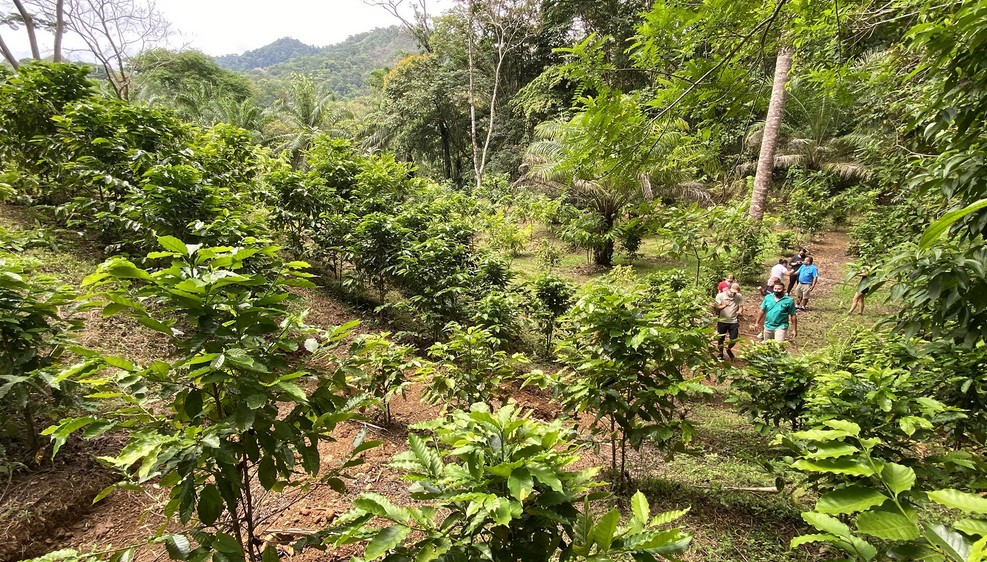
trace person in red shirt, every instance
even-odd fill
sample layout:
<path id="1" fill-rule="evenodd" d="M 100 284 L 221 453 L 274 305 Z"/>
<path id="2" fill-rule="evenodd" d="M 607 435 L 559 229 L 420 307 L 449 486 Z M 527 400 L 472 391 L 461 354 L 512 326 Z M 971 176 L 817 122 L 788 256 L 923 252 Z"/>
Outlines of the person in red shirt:
<path id="1" fill-rule="evenodd" d="M 717 294 L 721 293 L 728 288 L 735 282 L 735 278 L 734 274 L 728 274 L 725 279 L 718 283 L 717 288 Z"/>

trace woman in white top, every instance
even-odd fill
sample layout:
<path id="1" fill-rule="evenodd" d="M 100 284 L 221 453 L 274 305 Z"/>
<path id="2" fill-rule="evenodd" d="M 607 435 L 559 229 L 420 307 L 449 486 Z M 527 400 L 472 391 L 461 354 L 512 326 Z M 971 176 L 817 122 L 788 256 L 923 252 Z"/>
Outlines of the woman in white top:
<path id="1" fill-rule="evenodd" d="M 789 275 L 793 272 L 787 267 L 787 259 L 781 258 L 776 265 L 773 266 L 770 273 L 769 279 L 776 278 L 784 283 L 785 275 Z"/>

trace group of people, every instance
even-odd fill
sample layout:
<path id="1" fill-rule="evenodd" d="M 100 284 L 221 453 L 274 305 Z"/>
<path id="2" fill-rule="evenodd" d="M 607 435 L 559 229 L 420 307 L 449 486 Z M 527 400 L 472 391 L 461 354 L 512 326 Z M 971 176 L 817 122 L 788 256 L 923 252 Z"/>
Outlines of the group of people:
<path id="1" fill-rule="evenodd" d="M 762 290 L 763 298 L 760 305 L 755 326 L 763 341 L 785 341 L 788 337 L 797 338 L 797 312 L 808 310 L 809 298 L 819 279 L 819 269 L 803 247 L 799 252 L 789 259 L 781 258 L 771 270 L 768 283 Z M 714 307 L 717 313 L 718 354 L 721 359 L 735 359 L 733 349 L 739 338 L 739 319 L 743 312 L 744 297 L 740 292 L 741 287 L 732 274 L 718 284 Z"/>

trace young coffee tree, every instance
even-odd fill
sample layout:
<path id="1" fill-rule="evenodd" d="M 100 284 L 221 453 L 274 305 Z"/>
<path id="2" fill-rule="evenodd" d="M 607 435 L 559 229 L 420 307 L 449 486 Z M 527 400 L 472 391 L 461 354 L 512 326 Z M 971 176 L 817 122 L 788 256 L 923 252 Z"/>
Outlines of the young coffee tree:
<path id="1" fill-rule="evenodd" d="M 72 381 L 56 377 L 50 369 L 62 355 L 81 325 L 79 320 L 68 318 L 60 308 L 75 304 L 75 294 L 68 286 L 59 285 L 54 279 L 35 273 L 37 264 L 0 250 L 0 475 L 14 462 L 32 458 L 40 447 L 38 421 L 55 422 L 58 407 L 69 402 L 75 394 Z"/>
<path id="2" fill-rule="evenodd" d="M 679 528 L 659 529 L 685 514 L 688 510 L 651 516 L 647 499 L 639 492 L 631 499 L 632 518 L 623 526 L 616 508 L 595 516 L 589 502 L 606 497 L 598 488 L 604 484 L 595 480 L 596 468 L 574 470 L 580 450 L 575 433 L 556 422 L 541 422 L 510 405 L 493 412 L 484 404 L 475 404 L 469 412 L 455 412 L 451 416 L 416 425 L 408 440 L 410 450 L 395 457 L 392 464 L 411 484 L 410 495 L 422 505 L 399 507 L 377 493 L 362 494 L 355 502 L 356 509 L 344 517 L 351 522 L 331 535 L 338 544 L 369 539 L 363 556 L 367 560 L 450 560 L 508 562 L 548 562 L 552 560 L 605 560 L 630 558 L 643 561 L 671 558 L 685 550 L 692 538 Z M 376 530 L 364 525 L 376 517 L 384 526 Z"/>
<path id="3" fill-rule="evenodd" d="M 656 290 L 636 281 L 628 270 L 619 269 L 589 284 L 580 295 L 567 320 L 571 335 L 560 343 L 560 353 L 572 373 L 562 382 L 563 407 L 572 412 L 591 411 L 595 416 L 593 429 L 611 444 L 611 471 L 618 484 L 628 479 L 625 469 L 627 448 L 639 449 L 649 439 L 666 452 L 681 450 L 692 438 L 692 425 L 685 419 L 684 402 L 690 394 L 712 392 L 699 382 L 702 371 L 710 366 L 709 333 L 705 300 L 695 289 L 674 290 L 671 286 Z"/>
<path id="4" fill-rule="evenodd" d="M 389 425 L 392 421 L 390 402 L 395 395 L 403 396 L 405 389 L 409 383 L 406 373 L 420 365 L 414 355 L 414 351 L 410 346 L 398 345 L 388 339 L 390 333 L 386 333 L 364 335 L 355 339 L 351 345 L 349 357 L 342 361 L 342 367 L 353 385 L 378 401 L 384 423 Z"/>
<path id="5" fill-rule="evenodd" d="M 318 445 L 333 440 L 332 431 L 340 422 L 354 417 L 356 408 L 367 403 L 362 396 L 352 396 L 343 372 L 312 372 L 299 365 L 299 355 L 338 345 L 355 323 L 322 332 L 303 325 L 301 316 L 288 311 L 293 297 L 287 288 L 311 286 L 303 262 L 284 263 L 277 258 L 277 248 L 254 242 L 241 247 L 198 247 L 164 236 L 159 241 L 164 250 L 150 254 L 148 260 L 166 260 L 163 269 L 145 270 L 122 258 L 109 259 L 84 281 L 107 315 L 126 314 L 166 336 L 174 349 L 173 356 L 141 367 L 124 358 L 95 355 L 58 375 L 91 388 L 93 397 L 107 399 L 107 414 L 65 420 L 45 431 L 53 437 L 56 450 L 71 433 L 83 430 L 87 438 L 117 428 L 129 430 L 128 442 L 117 455 L 103 459 L 125 477 L 116 487 L 136 487 L 154 479 L 171 491 L 163 512 L 189 531 L 164 538 L 171 557 L 198 561 L 211 554 L 214 560 L 267 560 L 276 555 L 273 545 L 264 545 L 261 536 L 262 491 L 280 491 L 318 477 L 337 490 L 343 487 L 337 471 L 359 462 L 355 457 L 374 443 L 358 442 L 340 464 L 326 468 Z"/>
<path id="6" fill-rule="evenodd" d="M 476 402 L 492 402 L 496 395 L 503 380 L 514 375 L 517 367 L 527 364 L 527 358 L 520 354 L 509 355 L 501 349 L 501 342 L 486 328 L 475 326 L 463 327 L 457 324 L 447 325 L 448 341 L 434 344 L 428 349 L 428 356 L 434 362 L 424 365 L 418 373 L 427 382 L 422 398 L 433 404 L 449 404 L 462 409 Z"/>
<path id="7" fill-rule="evenodd" d="M 531 281 L 529 286 L 531 315 L 537 323 L 545 339 L 545 356 L 551 356 L 553 340 L 555 330 L 560 318 L 571 308 L 575 291 L 571 283 L 560 277 L 549 273 L 537 277 Z"/>

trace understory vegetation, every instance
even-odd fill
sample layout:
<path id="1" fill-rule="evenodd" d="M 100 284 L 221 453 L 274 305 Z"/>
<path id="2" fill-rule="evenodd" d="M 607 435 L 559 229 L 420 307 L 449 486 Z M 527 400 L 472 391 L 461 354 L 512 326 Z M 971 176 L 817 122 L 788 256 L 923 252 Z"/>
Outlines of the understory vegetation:
<path id="1" fill-rule="evenodd" d="M 394 561 L 921 560 L 975 562 L 987 559 L 987 177 L 987 58 L 987 2 L 810 3 L 626 1 L 613 11 L 588 2 L 460 2 L 447 14 L 403 22 L 420 51 L 368 77 L 371 94 L 343 104 L 313 76 L 293 76 L 266 109 L 256 83 L 204 61 L 164 51 L 133 58 L 128 67 L 156 96 L 121 95 L 118 77 L 95 75 L 83 64 L 32 60 L 0 69 L 0 484 L 0 499 L 68 454 L 96 457 L 114 481 L 91 499 L 98 506 L 113 494 L 145 493 L 161 523 L 147 536 L 84 545 L 54 541 L 9 555 L 84 562 L 161 558 L 220 562 L 325 556 Z M 790 342 L 750 343 L 768 269 L 804 247 L 817 258 L 823 277 Z M 738 362 L 716 357 L 714 287 L 733 273 L 747 298 Z M 273 524 L 315 489 L 343 507 L 306 528 Z M 346 319 L 312 319 L 319 298 L 342 304 Z M 844 312 L 854 293 L 869 300 L 859 319 Z M 104 325 L 117 326 L 116 337 L 92 333 Z M 403 485 L 378 485 L 382 473 Z"/>

